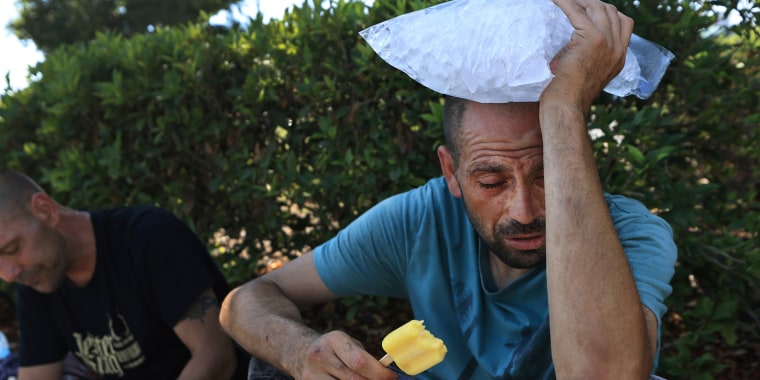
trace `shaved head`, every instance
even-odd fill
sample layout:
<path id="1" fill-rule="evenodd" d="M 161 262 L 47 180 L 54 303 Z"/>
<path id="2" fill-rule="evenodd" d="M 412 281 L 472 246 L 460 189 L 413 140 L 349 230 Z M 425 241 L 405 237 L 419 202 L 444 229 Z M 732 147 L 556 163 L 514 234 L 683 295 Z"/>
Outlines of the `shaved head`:
<path id="1" fill-rule="evenodd" d="M 29 202 L 33 194 L 45 191 L 35 182 L 28 177 L 16 171 L 8 169 L 4 169 L 0 171 L 0 220 L 6 220 L 20 216 L 29 214 Z"/>

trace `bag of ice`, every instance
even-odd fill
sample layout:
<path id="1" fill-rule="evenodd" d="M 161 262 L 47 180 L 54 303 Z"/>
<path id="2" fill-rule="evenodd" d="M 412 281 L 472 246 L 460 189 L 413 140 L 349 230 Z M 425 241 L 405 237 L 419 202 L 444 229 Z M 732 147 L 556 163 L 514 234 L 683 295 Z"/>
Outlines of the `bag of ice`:
<path id="1" fill-rule="evenodd" d="M 552 77 L 548 64 L 554 56 L 570 39 L 573 28 L 561 9 L 550 0 L 453 0 L 435 6 L 398 16 L 363 30 L 360 34 L 381 58 L 423 85 L 440 93 L 485 103 L 537 101 Z M 606 92 L 619 96 L 635 95 L 642 99 L 648 98 L 655 90 L 674 55 L 666 49 L 634 34 L 629 45 L 624 68 L 605 88 Z"/>

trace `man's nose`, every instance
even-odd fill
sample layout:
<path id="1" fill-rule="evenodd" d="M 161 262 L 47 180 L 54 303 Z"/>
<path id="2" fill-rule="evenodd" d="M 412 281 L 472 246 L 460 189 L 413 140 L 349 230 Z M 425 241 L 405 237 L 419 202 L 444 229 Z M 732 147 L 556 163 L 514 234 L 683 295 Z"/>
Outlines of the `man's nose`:
<path id="1" fill-rule="evenodd" d="M 14 263 L 7 260 L 0 259 L 0 278 L 9 283 L 13 282 L 17 279 L 21 272 L 21 268 Z"/>
<path id="2" fill-rule="evenodd" d="M 539 212 L 536 208 L 536 202 L 535 195 L 530 186 L 523 185 L 519 185 L 516 189 L 509 208 L 509 217 L 523 224 L 530 224 L 535 220 Z"/>

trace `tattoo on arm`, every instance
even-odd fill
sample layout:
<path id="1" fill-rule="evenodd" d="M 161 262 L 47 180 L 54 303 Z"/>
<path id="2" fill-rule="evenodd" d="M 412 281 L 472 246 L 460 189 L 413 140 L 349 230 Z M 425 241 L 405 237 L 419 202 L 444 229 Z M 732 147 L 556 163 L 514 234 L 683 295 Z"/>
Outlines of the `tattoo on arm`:
<path id="1" fill-rule="evenodd" d="M 205 323 L 204 318 L 207 311 L 211 308 L 219 305 L 218 299 L 215 295 L 210 289 L 204 292 L 188 310 L 185 315 L 185 319 L 191 320 L 195 319 L 200 320 L 201 323 Z"/>

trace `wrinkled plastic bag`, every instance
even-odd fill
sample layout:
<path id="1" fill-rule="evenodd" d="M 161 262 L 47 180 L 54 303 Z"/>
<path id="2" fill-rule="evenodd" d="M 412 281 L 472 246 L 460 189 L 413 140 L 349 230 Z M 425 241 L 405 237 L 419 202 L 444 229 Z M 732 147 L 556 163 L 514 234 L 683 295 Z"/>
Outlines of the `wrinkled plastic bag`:
<path id="1" fill-rule="evenodd" d="M 380 57 L 421 84 L 437 92 L 484 103 L 523 102 L 536 102 L 552 78 L 549 62 L 569 40 L 574 29 L 561 9 L 550 0 L 454 0 L 434 6 L 398 16 L 363 30 L 360 34 Z M 674 55 L 666 49 L 634 34 L 629 45 L 624 68 L 605 88 L 605 92 L 622 97 L 633 95 L 645 100 L 654 92 Z"/>

